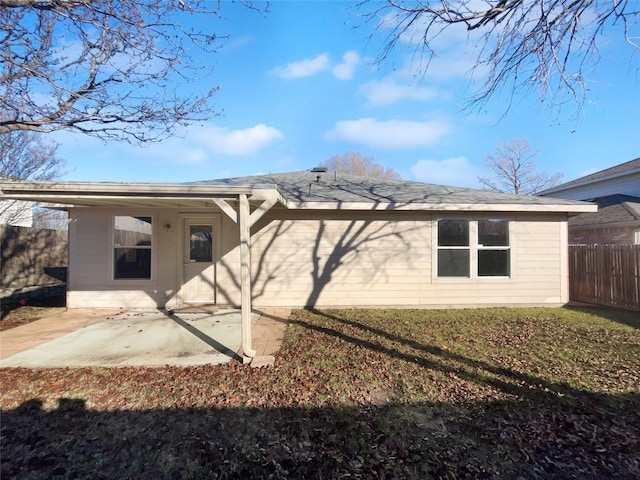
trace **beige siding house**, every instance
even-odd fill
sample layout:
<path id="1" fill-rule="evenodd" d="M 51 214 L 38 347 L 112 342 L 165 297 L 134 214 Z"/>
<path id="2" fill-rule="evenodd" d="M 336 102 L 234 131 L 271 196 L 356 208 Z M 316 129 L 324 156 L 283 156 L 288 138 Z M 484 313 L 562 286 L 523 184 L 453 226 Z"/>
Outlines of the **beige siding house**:
<path id="1" fill-rule="evenodd" d="M 522 196 L 396 180 L 369 178 L 318 170 L 181 184 L 46 183 L 2 184 L 3 197 L 58 203 L 70 212 L 69 247 L 68 307 L 134 307 L 171 308 L 200 303 L 241 306 L 248 316 L 250 309 L 271 306 L 308 307 L 357 306 L 426 308 L 535 305 L 562 305 L 568 301 L 567 219 L 572 214 L 596 211 L 595 205 L 573 200 Z"/>

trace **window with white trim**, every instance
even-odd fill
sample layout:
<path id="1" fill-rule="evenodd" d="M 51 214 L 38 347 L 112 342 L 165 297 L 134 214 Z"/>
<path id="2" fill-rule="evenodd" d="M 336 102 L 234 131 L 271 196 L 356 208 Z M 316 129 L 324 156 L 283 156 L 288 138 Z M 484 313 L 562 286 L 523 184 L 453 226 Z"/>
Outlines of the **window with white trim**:
<path id="1" fill-rule="evenodd" d="M 482 219 L 478 220 L 477 265 L 478 269 L 477 272 L 479 277 L 489 277 L 494 276 L 509 277 L 510 271 L 509 221 L 501 219 Z"/>
<path id="2" fill-rule="evenodd" d="M 509 221 L 505 219 L 482 219 L 474 220 L 454 218 L 437 220 L 437 277 L 441 278 L 452 277 L 475 278 L 492 277 L 510 277 L 511 271 L 511 250 L 509 238 Z"/>
<path id="3" fill-rule="evenodd" d="M 470 277 L 470 263 L 469 220 L 463 219 L 442 219 L 438 221 L 438 257 L 437 261 L 438 277 Z"/>
<path id="4" fill-rule="evenodd" d="M 153 233 L 152 216 L 115 216 L 113 232 L 113 280 L 120 280 L 147 280 L 151 279 L 152 241 Z"/>

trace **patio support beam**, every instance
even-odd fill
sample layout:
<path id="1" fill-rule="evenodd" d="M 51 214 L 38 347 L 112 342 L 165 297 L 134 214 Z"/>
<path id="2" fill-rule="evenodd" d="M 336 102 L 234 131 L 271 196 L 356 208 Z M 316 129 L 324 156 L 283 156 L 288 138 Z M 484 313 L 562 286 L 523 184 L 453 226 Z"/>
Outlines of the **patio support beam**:
<path id="1" fill-rule="evenodd" d="M 224 199 L 212 198 L 212 200 L 216 206 L 222 210 L 234 223 L 238 223 L 238 214 L 230 204 Z"/>
<path id="2" fill-rule="evenodd" d="M 241 280 L 241 314 L 242 336 L 242 348 L 244 356 L 252 358 L 256 356 L 256 350 L 252 349 L 252 320 L 251 259 L 250 230 L 251 226 L 250 221 L 250 208 L 248 198 L 246 194 L 239 194 L 239 209 L 238 216 L 239 220 L 240 240 Z"/>
<path id="3" fill-rule="evenodd" d="M 252 226 L 266 213 L 277 203 L 277 198 L 271 198 L 262 202 L 259 207 L 256 208 L 250 215 L 250 226 Z"/>

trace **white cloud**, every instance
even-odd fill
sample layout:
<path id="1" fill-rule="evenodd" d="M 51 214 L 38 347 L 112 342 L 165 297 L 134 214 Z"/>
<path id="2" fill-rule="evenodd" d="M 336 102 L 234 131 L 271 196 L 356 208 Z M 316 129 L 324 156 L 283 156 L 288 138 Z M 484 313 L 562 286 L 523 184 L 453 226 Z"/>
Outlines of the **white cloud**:
<path id="1" fill-rule="evenodd" d="M 361 60 L 357 52 L 353 51 L 347 51 L 343 56 L 343 63 L 336 65 L 333 69 L 333 73 L 336 78 L 342 80 L 348 80 L 352 79 L 356 68 L 360 64 Z"/>
<path id="2" fill-rule="evenodd" d="M 216 154 L 237 155 L 246 155 L 255 153 L 275 140 L 283 138 L 283 134 L 278 130 L 263 124 L 259 124 L 249 128 L 232 130 L 227 128 L 214 126 L 208 126 L 199 128 L 189 133 L 189 140 L 201 144 L 208 152 Z"/>
<path id="3" fill-rule="evenodd" d="M 312 58 L 290 63 L 283 67 L 277 67 L 272 70 L 272 73 L 282 78 L 291 79 L 311 76 L 326 70 L 330 67 L 330 56 L 326 53 L 324 53 Z"/>
<path id="4" fill-rule="evenodd" d="M 482 176 L 485 173 L 483 168 L 471 164 L 465 156 L 444 159 L 440 161 L 436 160 L 421 160 L 411 167 L 411 172 L 417 180 L 429 183 L 452 186 L 474 188 L 482 187 L 478 181 L 478 176 Z"/>
<path id="5" fill-rule="evenodd" d="M 445 135 L 449 133 L 450 127 L 446 121 L 429 121 L 421 122 L 397 120 L 380 121 L 370 118 L 363 118 L 356 120 L 347 120 L 337 122 L 334 128 L 325 134 L 327 139 L 334 140 L 342 140 L 377 148 L 396 149 L 408 149 L 434 145 Z"/>
<path id="6" fill-rule="evenodd" d="M 359 91 L 366 97 L 369 104 L 375 106 L 380 106 L 392 104 L 402 100 L 409 100 L 427 101 L 438 97 L 439 94 L 438 89 L 407 84 L 405 85 L 399 84 L 395 79 L 389 78 L 382 80 L 376 80 L 370 81 L 360 86 Z"/>

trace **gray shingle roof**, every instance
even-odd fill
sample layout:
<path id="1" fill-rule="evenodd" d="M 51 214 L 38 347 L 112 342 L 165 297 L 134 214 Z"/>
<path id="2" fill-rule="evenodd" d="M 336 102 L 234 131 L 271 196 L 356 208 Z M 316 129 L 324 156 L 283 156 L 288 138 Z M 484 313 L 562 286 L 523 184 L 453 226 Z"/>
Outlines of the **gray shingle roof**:
<path id="1" fill-rule="evenodd" d="M 545 197 L 515 195 L 475 189 L 436 185 L 411 181 L 367 177 L 329 171 L 324 173 L 308 171 L 290 173 L 272 174 L 194 182 L 194 184 L 225 185 L 244 185 L 275 184 L 283 197 L 290 202 L 384 203 L 401 204 L 419 203 L 430 204 L 507 204 L 530 205 L 584 205 L 585 202 Z"/>
<path id="2" fill-rule="evenodd" d="M 573 227 L 582 226 L 587 226 L 621 224 L 625 224 L 637 222 L 640 224 L 640 197 L 616 194 L 595 199 L 594 202 L 598 204 L 598 212 L 581 214 L 569 219 L 569 225 Z"/>

